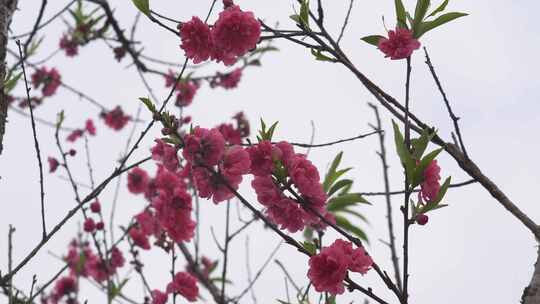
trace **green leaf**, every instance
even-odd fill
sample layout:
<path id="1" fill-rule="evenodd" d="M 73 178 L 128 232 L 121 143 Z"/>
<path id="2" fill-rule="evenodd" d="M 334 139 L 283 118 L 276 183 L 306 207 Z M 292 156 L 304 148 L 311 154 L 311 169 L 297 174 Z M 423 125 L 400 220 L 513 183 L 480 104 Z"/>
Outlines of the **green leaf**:
<path id="1" fill-rule="evenodd" d="M 7 94 L 14 89 L 18 81 L 22 75 L 22 72 L 13 77 L 10 75 L 8 79 L 4 82 L 4 93 Z"/>
<path id="2" fill-rule="evenodd" d="M 433 203 L 436 205 L 437 205 L 441 202 L 445 195 L 447 191 L 451 181 L 451 177 L 448 177 L 445 181 L 441 186 L 438 193 L 437 197 Z"/>
<path id="3" fill-rule="evenodd" d="M 417 0 L 417 3 L 415 11 L 415 15 L 413 25 L 413 29 L 416 33 L 416 31 L 419 25 L 423 22 L 424 18 L 426 15 L 430 5 L 430 0 Z"/>
<path id="4" fill-rule="evenodd" d="M 356 211 L 349 209 L 344 209 L 337 212 L 350 214 L 358 218 L 367 224 L 369 224 L 369 222 L 367 218 L 363 215 Z"/>
<path id="5" fill-rule="evenodd" d="M 289 18 L 296 22 L 297 24 L 301 24 L 301 22 L 300 15 L 296 14 L 292 14 L 294 15 L 290 15 Z"/>
<path id="6" fill-rule="evenodd" d="M 111 292 L 110 290 L 111 299 L 113 299 L 120 294 L 123 288 L 126 284 L 128 282 L 129 278 L 125 278 L 117 287 L 114 283 L 115 282 L 110 282 L 112 283 Z"/>
<path id="7" fill-rule="evenodd" d="M 311 53 L 315 58 L 315 59 L 319 61 L 334 62 L 334 63 L 339 61 L 336 59 L 323 54 L 320 50 L 311 49 Z"/>
<path id="8" fill-rule="evenodd" d="M 306 227 L 303 233 L 304 238 L 309 241 L 313 240 L 313 232 L 314 232 L 312 228 L 308 227 Z"/>
<path id="9" fill-rule="evenodd" d="M 359 238 L 365 241 L 369 244 L 369 240 L 368 240 L 367 236 L 363 230 L 355 226 L 346 218 L 342 216 L 338 215 L 335 216 L 336 224 L 336 225 L 350 232 Z"/>
<path id="10" fill-rule="evenodd" d="M 328 190 L 335 181 L 336 179 L 334 176 L 337 169 L 337 168 L 341 162 L 342 156 L 343 156 L 343 152 L 339 152 L 332 162 L 332 163 L 325 177 L 325 179 L 323 183 L 323 188 L 326 193 Z"/>
<path id="11" fill-rule="evenodd" d="M 375 46 L 378 47 L 379 40 L 384 37 L 380 35 L 372 35 L 361 38 L 360 39 L 367 43 Z"/>
<path id="12" fill-rule="evenodd" d="M 150 112 L 155 113 L 156 111 L 156 109 L 154 105 L 150 99 L 146 97 L 140 97 L 139 100 L 144 103 Z"/>
<path id="13" fill-rule="evenodd" d="M 449 0 L 445 0 L 442 4 L 433 11 L 428 17 L 432 17 L 441 12 L 445 9 L 449 2 Z"/>
<path id="14" fill-rule="evenodd" d="M 328 298 L 325 304 L 336 304 L 336 296 L 333 295 L 333 296 L 328 297 Z"/>
<path id="15" fill-rule="evenodd" d="M 223 279 L 220 277 L 214 277 L 216 278 L 211 278 L 210 281 L 214 283 L 217 282 L 223 282 Z M 233 285 L 233 282 L 231 280 L 227 279 L 226 278 L 225 283 L 228 284 Z"/>
<path id="16" fill-rule="evenodd" d="M 316 247 L 314 243 L 307 241 L 303 242 L 302 241 L 302 245 L 304 249 L 312 255 L 315 255 L 316 253 Z"/>
<path id="17" fill-rule="evenodd" d="M 430 133 L 428 129 L 423 129 L 420 138 L 415 139 L 411 140 L 411 143 L 413 150 L 412 158 L 416 160 L 420 160 L 423 155 L 428 144 L 431 140 L 435 134 L 436 133 Z"/>
<path id="18" fill-rule="evenodd" d="M 38 41 L 32 40 L 32 42 L 27 52 L 28 56 L 30 56 L 36 53 L 37 50 L 41 44 L 44 38 L 45 37 L 42 37 L 37 40 Z"/>
<path id="19" fill-rule="evenodd" d="M 398 27 L 403 28 L 407 28 L 406 19 L 406 11 L 404 6 L 401 0 L 395 0 L 395 7 L 396 11 L 397 23 Z"/>
<path id="20" fill-rule="evenodd" d="M 411 174 L 415 165 L 414 160 L 413 160 L 409 151 L 405 145 L 403 136 L 401 133 L 399 128 L 396 123 L 392 121 L 394 132 L 394 140 L 396 148 L 396 151 L 407 174 L 407 175 Z"/>
<path id="21" fill-rule="evenodd" d="M 271 51 L 278 51 L 280 50 L 276 47 L 272 46 L 268 46 L 264 47 L 259 47 L 255 49 L 255 50 L 250 53 L 250 55 L 258 54 L 259 53 L 263 53 Z"/>
<path id="22" fill-rule="evenodd" d="M 411 181 L 412 187 L 415 187 L 419 185 L 423 180 L 424 172 L 425 170 L 429 165 L 438 155 L 442 150 L 442 148 L 433 151 L 424 157 L 419 163 L 416 167 L 413 176 L 413 180 Z"/>
<path id="23" fill-rule="evenodd" d="M 346 194 L 336 197 L 335 197 L 329 200 L 327 206 L 327 210 L 333 212 L 337 211 L 342 210 L 350 206 L 355 205 L 359 203 L 367 204 L 371 204 L 358 193 L 348 193 L 350 194 Z"/>
<path id="24" fill-rule="evenodd" d="M 300 11 L 300 24 L 309 29 L 309 0 L 302 0 Z"/>
<path id="25" fill-rule="evenodd" d="M 132 0 L 133 4 L 144 14 L 148 16 L 149 14 L 150 16 L 150 11 L 149 0 Z"/>
<path id="26" fill-rule="evenodd" d="M 347 187 L 352 185 L 353 181 L 349 179 L 344 179 L 339 181 L 332 186 L 328 192 L 328 196 L 330 197 L 331 196 L 335 193 L 342 188 Z"/>
<path id="27" fill-rule="evenodd" d="M 415 38 L 419 38 L 426 33 L 431 30 L 451 21 L 464 16 L 466 16 L 469 14 L 457 12 L 451 12 L 440 16 L 434 20 L 432 21 L 423 22 L 419 27 L 417 32 L 414 33 L 416 33 Z"/>
<path id="28" fill-rule="evenodd" d="M 60 111 L 57 115 L 56 128 L 59 129 L 62 125 L 65 118 L 64 111 L 63 109 L 62 111 Z"/>

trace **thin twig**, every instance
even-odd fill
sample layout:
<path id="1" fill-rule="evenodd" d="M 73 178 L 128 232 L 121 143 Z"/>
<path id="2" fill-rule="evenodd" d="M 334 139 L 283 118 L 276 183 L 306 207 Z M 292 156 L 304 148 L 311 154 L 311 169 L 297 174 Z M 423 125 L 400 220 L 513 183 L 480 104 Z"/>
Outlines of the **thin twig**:
<path id="1" fill-rule="evenodd" d="M 459 122 L 460 118 L 455 115 L 445 92 L 439 79 L 437 75 L 434 67 L 432 63 L 426 47 L 424 49 L 426 60 L 426 64 L 427 64 L 440 93 L 441 93 L 449 115 L 453 122 L 454 128 L 458 138 L 460 147 L 464 155 L 467 159 L 469 158 L 467 153 L 460 129 Z"/>
<path id="2" fill-rule="evenodd" d="M 349 21 L 353 6 L 354 2 L 354 0 L 350 0 L 350 2 L 345 19 L 343 24 L 338 38 L 336 42 L 339 44 L 343 37 Z"/>
<path id="3" fill-rule="evenodd" d="M 227 274 L 228 258 L 228 251 L 230 240 L 229 236 L 230 222 L 230 200 L 228 200 L 226 204 L 226 216 L 225 237 L 225 241 L 223 249 L 223 265 L 222 274 L 221 281 L 222 279 L 221 290 L 221 299 L 224 303 L 225 301 L 225 294 L 226 278 Z"/>
<path id="4" fill-rule="evenodd" d="M 30 113 L 32 130 L 33 134 L 34 146 L 36 152 L 36 156 L 38 161 L 39 171 L 40 181 L 39 179 L 40 189 L 41 215 L 42 227 L 42 240 L 46 237 L 47 231 L 46 233 L 45 212 L 44 195 L 45 197 L 44 188 L 43 165 L 42 163 L 41 154 L 38 138 L 37 140 L 37 134 L 33 111 L 33 107 L 30 96 L 30 89 L 28 83 L 24 61 L 24 59 L 21 64 L 26 91 L 27 101 L 29 108 Z M 19 50 L 19 54 L 22 59 L 23 57 L 22 50 L 20 41 L 17 39 L 17 45 Z M 43 2 L 46 3 L 46 1 Z"/>
<path id="5" fill-rule="evenodd" d="M 249 284 L 241 293 L 239 296 L 237 296 L 235 300 L 238 301 L 250 290 L 252 289 L 255 283 L 261 275 L 262 274 L 264 270 L 273 258 L 280 248 L 283 243 L 283 240 L 280 240 L 280 241 L 274 249 L 270 254 L 261 267 L 256 273 L 254 278 Z"/>
<path id="6" fill-rule="evenodd" d="M 403 280 L 402 303 L 407 304 L 408 302 L 408 287 L 409 271 L 408 273 L 409 265 L 409 229 L 410 225 L 409 216 L 409 201 L 413 189 L 410 185 L 407 177 L 410 173 L 405 170 L 404 179 L 405 191 L 404 202 L 402 207 L 403 219 Z M 411 138 L 411 134 L 409 117 L 410 101 L 410 90 L 411 68 L 411 57 L 408 57 L 406 61 L 406 82 L 405 87 L 406 91 L 405 98 L 405 148 L 410 150 Z"/>
<path id="7" fill-rule="evenodd" d="M 392 207 L 390 191 L 389 175 L 388 171 L 389 167 L 387 163 L 385 141 L 385 134 L 382 130 L 382 125 L 378 109 L 374 104 L 369 103 L 368 105 L 373 109 L 376 119 L 376 126 L 373 126 L 374 129 L 379 131 L 379 137 L 380 151 L 376 153 L 380 156 L 383 169 L 383 177 L 385 189 L 385 195 L 387 211 L 387 220 L 389 235 L 389 246 L 391 254 L 391 258 L 394 270 L 394 274 L 398 288 L 402 290 L 402 284 L 399 264 L 397 254 L 395 239 Z"/>

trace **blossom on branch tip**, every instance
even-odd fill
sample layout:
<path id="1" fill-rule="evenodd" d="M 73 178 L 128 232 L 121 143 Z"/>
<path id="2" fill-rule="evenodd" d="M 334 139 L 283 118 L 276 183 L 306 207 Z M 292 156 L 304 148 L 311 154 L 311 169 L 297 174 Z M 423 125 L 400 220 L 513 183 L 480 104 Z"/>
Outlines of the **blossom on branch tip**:
<path id="1" fill-rule="evenodd" d="M 413 37 L 413 32 L 405 28 L 398 28 L 388 31 L 388 38 L 381 38 L 378 43 L 378 47 L 385 55 L 385 57 L 389 57 L 393 60 L 405 59 L 412 55 L 413 51 L 419 48 L 421 44 L 418 40 Z"/>
<path id="2" fill-rule="evenodd" d="M 89 133 L 90 135 L 95 136 L 96 134 L 96 128 L 92 119 L 87 119 L 85 123 L 85 131 Z"/>
<path id="3" fill-rule="evenodd" d="M 148 186 L 149 181 L 149 177 L 146 171 L 138 167 L 133 168 L 128 174 L 128 189 L 131 193 L 136 194 L 144 193 L 146 190 Z"/>
<path id="4" fill-rule="evenodd" d="M 226 89 L 232 89 L 237 87 L 241 79 L 242 75 L 242 68 L 238 68 L 227 74 L 220 75 L 215 85 L 220 86 Z"/>
<path id="5" fill-rule="evenodd" d="M 226 65 L 231 65 L 235 63 L 237 59 L 256 47 L 260 37 L 261 31 L 261 25 L 252 12 L 243 12 L 238 5 L 229 6 L 219 14 L 219 18 L 215 23 L 212 29 L 212 34 L 215 50 L 212 58 L 217 60 L 218 62 L 222 61 Z"/>
<path id="6" fill-rule="evenodd" d="M 78 53 L 78 44 L 77 40 L 73 38 L 68 35 L 64 34 L 60 40 L 59 45 L 60 49 L 64 50 L 67 57 L 75 57 Z"/>
<path id="7" fill-rule="evenodd" d="M 87 218 L 84 222 L 83 227 L 84 231 L 90 233 L 94 232 L 94 231 L 96 227 L 94 220 L 91 218 Z"/>
<path id="8" fill-rule="evenodd" d="M 190 274 L 186 272 L 180 272 L 176 273 L 172 282 L 167 285 L 167 293 L 177 293 L 181 295 L 191 302 L 195 302 L 199 294 L 198 285 L 197 287 L 196 279 Z"/>
<path id="9" fill-rule="evenodd" d="M 37 89 L 41 86 L 42 88 L 42 94 L 47 97 L 54 95 L 57 89 L 61 84 L 61 76 L 55 68 L 50 69 L 43 67 L 38 69 L 32 74 L 31 78 L 33 86 Z"/>
<path id="10" fill-rule="evenodd" d="M 372 259 L 368 256 L 363 248 L 359 248 L 353 249 L 353 245 L 349 242 L 338 239 L 334 243 L 327 247 L 323 247 L 320 253 L 311 257 L 309 261 L 309 270 L 307 275 L 317 292 L 327 292 L 333 295 L 343 294 L 344 290 L 343 280 L 346 278 L 348 270 L 365 274 L 371 267 L 373 263 Z"/>
<path id="11" fill-rule="evenodd" d="M 166 168 L 171 171 L 176 171 L 179 166 L 179 162 L 176 149 L 172 146 L 160 139 L 156 139 L 155 142 L 156 143 L 151 149 L 152 159 L 159 162 Z"/>
<path id="12" fill-rule="evenodd" d="M 76 129 L 69 134 L 66 139 L 69 142 L 74 142 L 80 138 L 84 133 L 84 131 L 80 129 Z"/>
<path id="13" fill-rule="evenodd" d="M 418 214 L 415 219 L 418 224 L 421 225 L 426 225 L 428 222 L 429 218 L 426 214 L 420 213 L 422 214 Z"/>
<path id="14" fill-rule="evenodd" d="M 433 201 L 437 198 L 440 188 L 440 172 L 441 168 L 438 165 L 437 160 L 433 160 L 425 169 L 423 173 L 424 181 L 420 184 L 421 189 L 419 193 L 419 201 L 425 201 L 429 203 Z"/>
<path id="15" fill-rule="evenodd" d="M 167 300 L 167 294 L 156 289 L 154 290 L 153 290 L 151 294 L 152 298 L 152 304 L 166 304 Z"/>
<path id="16" fill-rule="evenodd" d="M 59 163 L 57 159 L 52 157 L 48 157 L 49 171 L 49 173 L 52 173 L 56 171 L 59 165 Z"/>
<path id="17" fill-rule="evenodd" d="M 125 114 L 120 106 L 116 106 L 113 110 L 106 112 L 101 113 L 101 118 L 103 118 L 106 125 L 116 131 L 118 131 L 122 129 L 129 121 L 131 119 L 130 116 Z"/>
<path id="18" fill-rule="evenodd" d="M 95 201 L 94 202 L 90 204 L 90 210 L 94 213 L 100 213 L 101 211 L 101 206 L 99 201 L 97 200 Z"/>
<path id="19" fill-rule="evenodd" d="M 193 81 L 188 81 L 186 82 L 182 82 L 178 83 L 177 88 L 178 91 L 176 101 L 176 105 L 180 107 L 182 107 L 189 106 L 192 102 L 197 91 L 199 87 L 197 83 Z"/>
<path id="20" fill-rule="evenodd" d="M 209 26 L 197 17 L 193 16 L 191 20 L 180 25 L 179 26 L 179 31 L 182 43 L 181 47 L 185 52 L 186 57 L 192 59 L 195 64 L 208 60 L 211 56 L 214 48 L 211 31 Z"/>
<path id="21" fill-rule="evenodd" d="M 201 162 L 205 165 L 210 166 L 216 165 L 223 155 L 225 147 L 225 140 L 219 130 L 215 129 L 207 129 L 196 127 L 191 134 L 186 135 L 184 138 L 184 148 L 182 154 L 188 162 L 195 163 Z"/>

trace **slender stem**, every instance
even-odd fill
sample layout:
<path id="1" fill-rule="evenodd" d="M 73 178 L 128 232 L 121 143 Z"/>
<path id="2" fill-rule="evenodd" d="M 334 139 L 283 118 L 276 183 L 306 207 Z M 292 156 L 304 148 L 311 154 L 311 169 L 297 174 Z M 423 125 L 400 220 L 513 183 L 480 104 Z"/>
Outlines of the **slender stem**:
<path id="1" fill-rule="evenodd" d="M 390 248 L 392 264 L 394 269 L 394 274 L 398 288 L 402 291 L 402 285 L 399 262 L 398 260 L 396 246 L 394 230 L 392 206 L 390 191 L 389 175 L 388 171 L 389 167 L 387 163 L 385 141 L 385 134 L 382 130 L 382 125 L 378 109 L 374 104 L 369 103 L 369 105 L 374 111 L 377 123 L 374 129 L 379 131 L 379 137 L 380 151 L 377 153 L 381 160 L 383 171 L 383 175 L 385 190 L 385 196 L 387 211 L 387 220 L 389 236 L 389 248 Z"/>
<path id="2" fill-rule="evenodd" d="M 21 60 L 21 65 L 26 89 L 27 103 L 29 107 L 34 143 L 34 145 L 38 162 L 40 181 L 39 179 L 40 189 L 41 215 L 42 227 L 42 240 L 47 236 L 45 219 L 44 190 L 44 186 L 43 167 L 40 148 L 36 129 L 36 125 L 34 117 L 33 107 L 30 96 L 30 89 L 28 83 L 24 60 Z M 22 59 L 23 55 L 20 41 L 18 39 L 17 44 L 19 50 L 19 54 Z M 44 0 L 42 10 L 46 2 Z"/>
<path id="3" fill-rule="evenodd" d="M 226 280 L 228 261 L 228 251 L 230 240 L 229 236 L 230 222 L 230 200 L 228 200 L 226 206 L 226 217 L 225 238 L 225 242 L 223 250 L 223 262 L 221 291 L 221 299 L 224 303 L 225 301 L 225 294 Z"/>
<path id="4" fill-rule="evenodd" d="M 409 275 L 408 271 L 409 243 L 409 229 L 410 225 L 409 216 L 409 202 L 412 191 L 412 189 L 409 184 L 407 176 L 411 173 L 405 171 L 405 191 L 404 205 L 402 206 L 403 218 L 403 295 L 402 303 L 408 303 L 408 279 Z M 411 59 L 409 56 L 406 61 L 407 70 L 406 71 L 406 83 L 405 106 L 405 143 L 406 149 L 410 149 L 410 140 L 411 140 L 409 116 L 410 102 L 410 89 L 411 67 Z"/>
<path id="5" fill-rule="evenodd" d="M 426 58 L 426 62 L 439 91 L 441 93 L 449 115 L 452 120 L 454 127 L 455 132 L 456 132 L 461 150 L 466 158 L 469 158 L 466 150 L 461 131 L 459 124 L 459 120 L 460 118 L 455 115 L 445 92 L 439 79 L 437 75 L 434 67 L 432 63 L 426 47 L 424 47 L 425 56 Z"/>

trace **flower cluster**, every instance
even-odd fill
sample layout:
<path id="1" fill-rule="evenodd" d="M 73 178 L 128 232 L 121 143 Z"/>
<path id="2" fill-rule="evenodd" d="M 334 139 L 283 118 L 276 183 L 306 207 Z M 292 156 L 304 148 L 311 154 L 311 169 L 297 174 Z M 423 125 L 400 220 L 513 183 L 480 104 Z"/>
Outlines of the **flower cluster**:
<path id="1" fill-rule="evenodd" d="M 306 225 L 317 226 L 325 226 L 315 212 L 331 221 L 333 220 L 332 215 L 326 211 L 327 196 L 323 189 L 317 168 L 302 154 L 295 153 L 293 146 L 285 141 L 274 144 L 265 140 L 247 149 L 251 159 L 251 166 L 250 171 L 255 177 L 251 184 L 255 191 L 259 202 L 267 208 L 266 213 L 268 217 L 282 228 L 294 232 L 302 230 Z M 285 195 L 283 189 L 288 190 L 292 197 Z"/>
<path id="2" fill-rule="evenodd" d="M 73 57 L 77 55 L 78 53 L 78 48 L 79 44 L 78 40 L 74 37 L 66 34 L 64 34 L 60 40 L 59 45 L 60 49 L 64 50 L 65 54 L 69 57 Z"/>
<path id="3" fill-rule="evenodd" d="M 188 193 L 186 184 L 187 170 L 180 168 L 175 148 L 160 140 L 156 140 L 156 144 L 151 150 L 153 159 L 158 163 L 158 169 L 155 178 L 150 178 L 142 168 L 134 168 L 128 175 L 128 190 L 135 194 L 144 194 L 145 198 L 150 201 L 149 207 L 134 217 L 137 225 L 130 229 L 129 234 L 135 245 L 146 250 L 151 248 L 149 237 L 154 235 L 162 243 L 165 235 L 175 242 L 190 241 L 193 237 L 196 224 L 191 218 L 192 204 L 191 197 Z"/>
<path id="4" fill-rule="evenodd" d="M 107 126 L 116 131 L 123 129 L 126 124 L 131 120 L 130 116 L 125 114 L 120 106 L 116 106 L 113 110 L 106 112 L 102 112 L 100 116 L 104 121 Z"/>
<path id="5" fill-rule="evenodd" d="M 112 247 L 111 251 L 110 251 L 108 260 L 105 261 L 100 258 L 100 256 L 94 253 L 86 242 L 82 243 L 72 240 L 68 253 L 64 258 L 70 270 L 70 276 L 75 277 L 88 277 L 93 279 L 97 282 L 100 283 L 106 280 L 115 274 L 119 268 L 123 267 L 125 263 L 125 260 L 121 251 L 116 247 Z"/>
<path id="6" fill-rule="evenodd" d="M 381 38 L 378 43 L 378 47 L 385 55 L 385 57 L 389 57 L 393 60 L 396 60 L 408 58 L 414 51 L 420 47 L 420 42 L 416 39 L 414 39 L 411 31 L 405 28 L 398 28 L 388 31 L 388 38 Z"/>
<path id="7" fill-rule="evenodd" d="M 242 56 L 250 50 L 255 48 L 260 37 L 261 31 L 261 27 L 259 23 L 252 12 L 243 12 L 238 5 L 229 5 L 225 4 L 225 8 L 219 15 L 219 17 L 211 29 L 210 26 L 195 16 L 189 21 L 179 25 L 179 31 L 182 42 L 181 47 L 185 52 L 186 57 L 193 59 L 193 63 L 199 63 L 211 59 L 222 62 L 226 65 L 232 65 Z"/>
<path id="8" fill-rule="evenodd" d="M 211 83 L 210 84 L 211 87 L 221 87 L 225 89 L 232 89 L 237 87 L 241 79 L 242 75 L 242 68 L 238 68 L 229 73 L 223 74 L 218 73 L 218 75 L 212 79 Z"/>
<path id="9" fill-rule="evenodd" d="M 166 289 L 166 293 L 156 289 L 151 292 L 152 300 L 152 304 L 165 304 L 167 300 L 168 294 L 179 294 L 181 295 L 190 302 L 195 302 L 199 295 L 199 290 L 196 282 L 196 278 L 187 272 L 179 272 L 174 275 L 172 282 L 168 283 Z"/>
<path id="10" fill-rule="evenodd" d="M 179 272 L 175 274 L 173 281 L 168 284 L 166 289 L 168 293 L 176 293 L 181 295 L 191 302 L 196 302 L 199 292 L 196 279 L 190 274 L 186 272 Z"/>
<path id="11" fill-rule="evenodd" d="M 349 242 L 338 239 L 332 245 L 322 248 L 319 254 L 312 256 L 309 261 L 309 268 L 307 276 L 311 281 L 317 292 L 326 292 L 335 295 L 344 293 L 344 288 L 343 281 L 346 277 L 348 270 L 364 274 L 370 269 L 373 263 L 371 258 L 361 246 L 353 250 L 353 245 Z"/>
<path id="12" fill-rule="evenodd" d="M 92 136 L 96 136 L 96 128 L 94 124 L 93 120 L 89 119 L 87 120 L 86 120 L 84 129 L 76 129 L 71 132 L 67 137 L 66 140 L 69 142 L 74 142 L 78 140 L 80 138 L 86 133 L 87 133 Z"/>
<path id="13" fill-rule="evenodd" d="M 237 190 L 242 180 L 242 175 L 247 174 L 251 165 L 249 154 L 241 146 L 233 146 L 225 147 L 226 140 L 218 129 L 208 129 L 197 127 L 192 132 L 184 137 L 184 143 L 183 156 L 187 162 L 186 168 L 190 169 L 194 184 L 200 197 L 204 198 L 213 199 L 214 203 L 218 203 L 224 201 L 233 197 L 234 195 L 231 189 Z M 218 170 L 220 174 L 213 174 Z"/>
<path id="14" fill-rule="evenodd" d="M 58 71 L 54 68 L 49 69 L 46 67 L 41 67 L 34 72 L 31 77 L 32 82 L 33 86 L 37 89 L 41 87 L 43 96 L 47 97 L 54 95 L 57 89 L 61 84 L 61 77 Z"/>
<path id="15" fill-rule="evenodd" d="M 102 220 L 101 222 L 102 217 L 101 210 L 101 206 L 100 202 L 97 200 L 90 204 L 90 209 L 92 213 L 97 215 L 98 219 L 97 218 L 97 223 L 91 216 L 87 217 L 83 224 L 83 230 L 88 233 L 92 233 L 97 230 L 103 230 L 104 228 L 104 224 Z"/>
<path id="16" fill-rule="evenodd" d="M 53 289 L 50 295 L 44 297 L 42 303 L 45 304 L 58 304 L 62 298 L 66 298 L 66 303 L 77 303 L 74 298 L 76 293 L 78 290 L 78 282 L 76 278 L 72 276 L 65 276 L 60 278 L 56 281 Z"/>
<path id="17" fill-rule="evenodd" d="M 199 82 L 191 80 L 182 80 L 176 83 L 176 76 L 173 71 L 169 70 L 168 74 L 165 77 L 165 85 L 167 88 L 171 87 L 175 84 L 175 90 L 177 95 L 175 104 L 180 107 L 184 107 L 188 106 L 192 103 L 195 96 L 200 86 Z"/>
<path id="18" fill-rule="evenodd" d="M 423 173 L 423 181 L 420 185 L 420 191 L 418 195 L 418 199 L 419 205 L 430 204 L 434 202 L 437 198 L 441 187 L 440 182 L 440 173 L 441 169 L 438 164 L 436 160 L 432 160 L 429 164 L 425 169 Z M 429 218 L 426 214 L 422 213 L 418 213 L 415 218 L 416 222 L 420 225 L 424 225 L 428 223 Z"/>
<path id="19" fill-rule="evenodd" d="M 240 145 L 245 137 L 246 139 L 250 134 L 250 127 L 249 122 L 244 116 L 243 112 L 239 112 L 232 117 L 235 121 L 235 125 L 228 123 L 223 123 L 216 127 L 221 133 L 227 143 L 233 145 Z"/>

